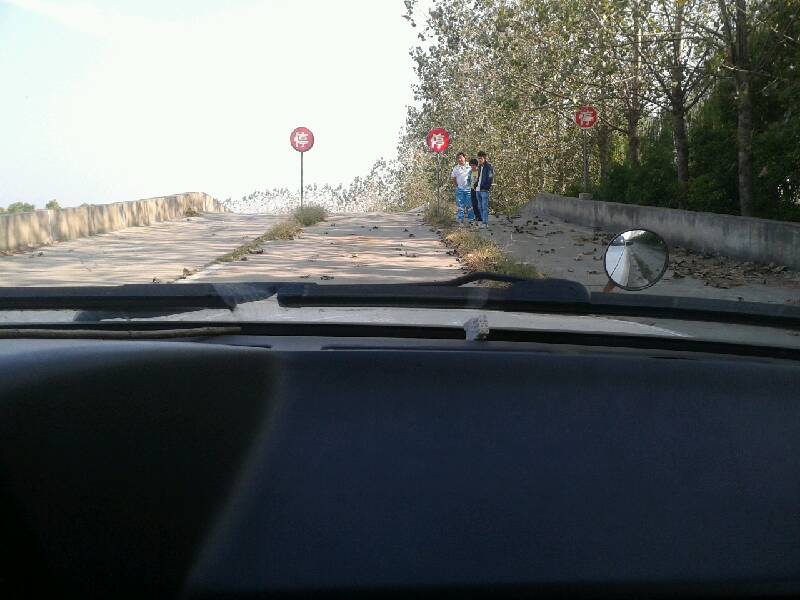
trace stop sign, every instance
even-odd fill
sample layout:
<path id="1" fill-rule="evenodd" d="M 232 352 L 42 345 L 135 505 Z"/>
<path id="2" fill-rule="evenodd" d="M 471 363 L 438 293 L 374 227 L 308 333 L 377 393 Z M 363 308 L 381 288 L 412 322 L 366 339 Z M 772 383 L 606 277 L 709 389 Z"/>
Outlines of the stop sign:
<path id="1" fill-rule="evenodd" d="M 299 152 L 304 152 L 309 150 L 313 147 L 314 141 L 314 135 L 307 127 L 297 127 L 290 133 L 290 143 L 295 150 Z"/>
<path id="2" fill-rule="evenodd" d="M 594 126 L 598 118 L 598 114 L 595 108 L 590 106 L 583 106 L 575 113 L 575 120 L 578 126 L 582 129 L 588 129 Z"/>
<path id="3" fill-rule="evenodd" d="M 449 132 L 442 128 L 434 128 L 426 135 L 426 143 L 429 150 L 438 153 L 443 153 L 449 145 L 450 139 Z"/>

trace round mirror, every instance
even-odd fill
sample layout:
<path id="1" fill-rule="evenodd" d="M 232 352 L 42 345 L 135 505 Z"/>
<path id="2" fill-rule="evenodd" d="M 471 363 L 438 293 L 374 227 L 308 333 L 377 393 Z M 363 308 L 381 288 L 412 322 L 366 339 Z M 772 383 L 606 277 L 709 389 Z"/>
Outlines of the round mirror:
<path id="1" fill-rule="evenodd" d="M 616 236 L 607 247 L 604 258 L 605 271 L 611 281 L 620 288 L 631 291 L 639 291 L 651 286 L 661 279 L 669 263 L 669 256 L 667 244 L 659 235 L 651 231 L 639 229 L 625 231 Z"/>

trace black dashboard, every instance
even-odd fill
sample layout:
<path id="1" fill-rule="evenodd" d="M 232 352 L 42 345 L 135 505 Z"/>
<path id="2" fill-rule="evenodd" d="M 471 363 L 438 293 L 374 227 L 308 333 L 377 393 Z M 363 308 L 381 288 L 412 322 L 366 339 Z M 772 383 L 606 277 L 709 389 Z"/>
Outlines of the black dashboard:
<path id="1" fill-rule="evenodd" d="M 795 360 L 570 344 L 408 339 L 233 336 L 190 341 L 0 340 L 0 595 L 7 598 L 39 595 L 233 597 L 312 593 L 448 593 L 558 596 L 721 595 L 783 596 L 800 594 L 800 365 Z"/>

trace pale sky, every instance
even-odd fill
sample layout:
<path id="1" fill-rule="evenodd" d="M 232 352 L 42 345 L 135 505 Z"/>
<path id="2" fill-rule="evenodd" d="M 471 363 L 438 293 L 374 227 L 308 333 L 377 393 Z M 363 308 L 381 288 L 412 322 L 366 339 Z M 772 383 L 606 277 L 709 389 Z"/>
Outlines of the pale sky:
<path id="1" fill-rule="evenodd" d="M 396 144 L 412 95 L 413 71 L 409 51 L 417 34 L 403 18 L 403 0 L 0 0 L 0 207 L 15 201 L 32 202 L 39 208 L 55 197 L 63 206 L 137 199 L 187 191 L 205 191 L 219 198 L 238 197 L 260 188 L 299 186 L 299 156 L 289 145 L 289 132 L 298 125 L 309 127 L 315 134 L 315 147 L 305 154 L 306 183 L 344 183 L 367 172 L 377 157 L 394 158 Z"/>

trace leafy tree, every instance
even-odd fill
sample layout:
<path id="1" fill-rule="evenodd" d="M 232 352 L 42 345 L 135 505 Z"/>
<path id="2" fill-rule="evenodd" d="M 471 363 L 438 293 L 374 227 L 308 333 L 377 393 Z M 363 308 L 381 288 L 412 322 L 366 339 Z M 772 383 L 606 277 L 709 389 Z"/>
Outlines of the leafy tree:
<path id="1" fill-rule="evenodd" d="M 46 209 L 51 210 L 60 210 L 60 205 L 56 199 L 55 199 L 48 201 L 45 207 Z"/>
<path id="2" fill-rule="evenodd" d="M 6 210 L 10 214 L 30 212 L 35 210 L 35 206 L 32 204 L 21 202 L 16 202 L 9 205 Z"/>

